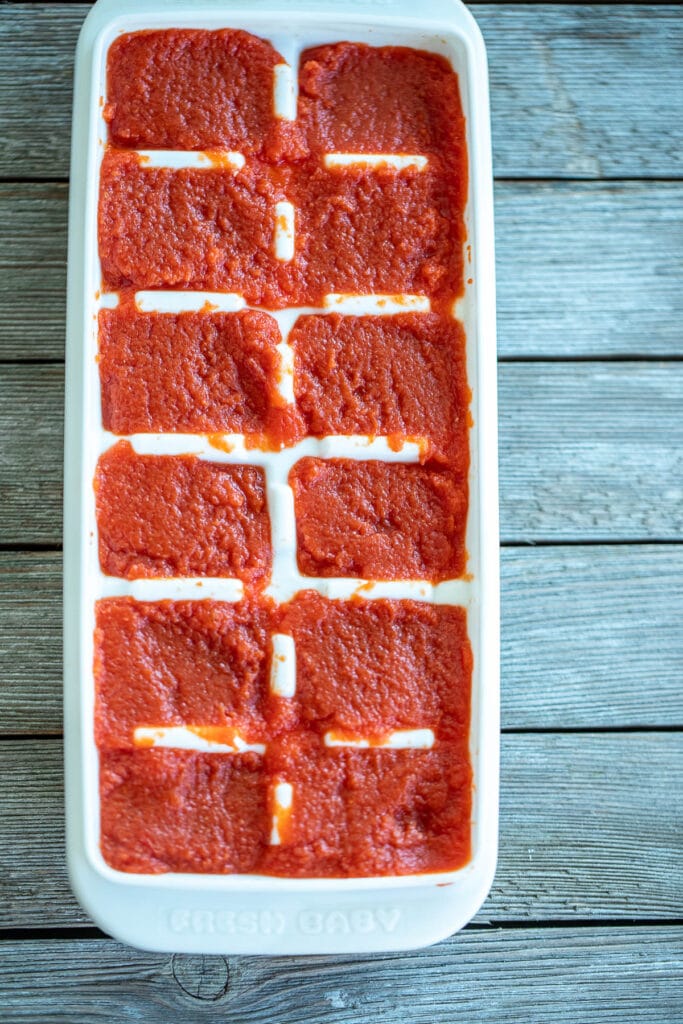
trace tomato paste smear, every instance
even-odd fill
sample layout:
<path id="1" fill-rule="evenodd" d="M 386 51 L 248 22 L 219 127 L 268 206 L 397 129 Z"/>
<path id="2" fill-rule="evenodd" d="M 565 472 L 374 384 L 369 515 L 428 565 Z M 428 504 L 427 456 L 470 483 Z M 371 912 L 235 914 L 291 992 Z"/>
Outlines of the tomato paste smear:
<path id="1" fill-rule="evenodd" d="M 112 867 L 121 871 L 137 873 L 158 873 L 171 871 L 201 873 L 230 873 L 255 871 L 266 840 L 263 828 L 266 803 L 266 791 L 262 761 L 257 755 L 224 756 L 190 751 L 156 749 L 101 751 L 100 759 L 101 848 L 105 860 Z"/>
<path id="2" fill-rule="evenodd" d="M 301 57 L 299 79 L 299 115 L 310 150 L 317 153 L 329 152 L 426 154 L 455 165 L 460 169 L 459 181 L 463 197 L 466 186 L 466 165 L 465 123 L 460 100 L 458 79 L 445 57 L 405 47 L 373 47 L 363 44 L 342 42 L 305 50 Z"/>
<path id="3" fill-rule="evenodd" d="M 276 346 L 282 340 L 275 319 L 262 312 L 248 310 L 232 313 L 209 311 L 162 314 L 140 312 L 129 294 L 114 308 L 99 311 L 99 363 L 104 428 L 119 434 L 168 431 L 181 432 L 242 433 L 269 439 L 272 447 L 304 435 L 355 434 L 408 436 L 424 441 L 431 458 L 448 461 L 466 473 L 469 390 L 466 377 L 464 332 L 457 320 L 434 314 L 400 314 L 392 317 L 304 316 L 297 321 L 289 338 L 295 357 L 296 412 L 286 408 L 278 387 L 282 367 Z"/>
<path id="4" fill-rule="evenodd" d="M 105 285 L 109 288 L 183 288 L 239 292 L 251 304 L 277 309 L 286 306 L 321 305 L 328 292 L 428 295 L 439 309 L 447 307 L 462 291 L 464 230 L 451 177 L 442 170 L 410 170 L 354 168 L 327 170 L 316 162 L 275 168 L 251 159 L 241 170 L 147 167 L 135 153 L 111 150 L 105 154 L 100 177 L 99 248 Z M 291 200 L 296 208 L 294 259 L 288 262 L 276 259 L 274 241 L 277 202 Z"/>
<path id="5" fill-rule="evenodd" d="M 446 309 L 462 291 L 464 227 L 458 213 L 458 191 L 451 176 L 441 168 L 413 169 L 351 167 L 327 169 L 315 162 L 301 169 L 289 190 L 294 194 L 298 217 L 296 300 L 301 304 L 318 304 L 326 293 L 418 294 L 430 297 L 435 308 Z"/>
<path id="6" fill-rule="evenodd" d="M 466 749 L 443 742 L 432 750 L 342 749 L 321 748 L 314 735 L 286 735 L 271 745 L 270 766 L 277 776 L 286 778 L 294 788 L 296 812 L 291 815 L 288 842 L 265 848 L 260 868 L 265 873 L 295 877 L 354 877 L 405 874 L 451 870 L 461 867 L 470 858 L 471 772 Z"/>
<path id="7" fill-rule="evenodd" d="M 462 607 L 440 606 L 409 600 L 366 599 L 360 596 L 348 601 L 325 599 L 315 591 L 303 591 L 283 607 L 279 629 L 294 637 L 297 663 L 297 689 L 293 702 L 300 727 L 320 735 L 330 731 L 341 736 L 383 738 L 395 730 L 432 729 L 437 739 L 466 743 L 469 719 L 472 654 L 467 632 L 466 613 Z"/>
<path id="8" fill-rule="evenodd" d="M 100 563 L 103 571 L 109 575 L 132 579 L 160 577 L 235 577 L 258 583 L 271 570 L 270 530 L 263 470 L 252 466 L 215 464 L 190 456 L 165 456 L 137 455 L 128 441 L 120 441 L 100 457 L 95 478 Z"/>
<path id="9" fill-rule="evenodd" d="M 185 288 L 238 291 L 251 303 L 275 309 L 293 305 L 319 305 L 329 292 L 417 293 L 429 296 L 436 308 L 446 309 L 463 291 L 464 210 L 467 187 L 465 132 L 456 77 L 444 57 L 398 47 L 373 48 L 348 42 L 305 52 L 301 60 L 299 115 L 306 144 L 238 145 L 240 133 L 227 131 L 221 103 L 232 103 L 231 91 L 244 89 L 238 74 L 214 109 L 196 75 L 183 77 L 186 62 L 226 49 L 215 33 L 173 33 L 138 33 L 119 39 L 109 56 L 111 139 L 118 147 L 162 145 L 184 149 L 232 144 L 249 156 L 243 169 L 147 168 L 134 153 L 112 148 L 105 154 L 100 181 L 99 245 L 105 285 L 110 288 Z M 323 152 L 407 153 L 428 158 L 426 168 L 357 167 L 330 169 L 324 165 Z M 295 251 L 292 262 L 275 258 L 273 239 L 276 202 L 290 200 L 296 208 Z M 159 77 L 147 73 L 141 86 L 128 76 L 155 56 L 160 68 Z M 240 115 L 251 117 L 252 100 L 240 95 Z M 181 58 L 177 66 L 167 66 L 177 52 Z"/>
<path id="10" fill-rule="evenodd" d="M 335 275 L 338 281 L 334 291 L 413 292 L 430 296 L 434 308 L 446 309 L 463 291 L 463 247 L 466 237 L 464 218 L 468 181 L 465 124 L 456 76 L 445 57 L 403 47 L 372 47 L 362 44 L 339 43 L 306 50 L 301 57 L 299 77 L 299 117 L 312 160 L 307 174 L 300 175 L 303 232 L 311 234 L 306 259 L 308 291 Z M 321 165 L 324 153 L 340 153 L 409 155 L 427 157 L 426 169 L 350 168 L 327 170 Z"/>
<path id="11" fill-rule="evenodd" d="M 135 749 L 135 728 L 181 726 L 188 723 L 207 727 L 233 729 L 246 741 L 261 743 L 291 717 L 282 703 L 269 693 L 270 637 L 273 627 L 273 609 L 262 599 L 230 603 L 202 600 L 199 586 L 196 601 L 137 602 L 128 597 L 100 600 L 96 607 L 96 740 L 101 750 Z"/>
<path id="12" fill-rule="evenodd" d="M 105 154 L 100 173 L 100 196 L 98 222 L 100 258 L 105 286 L 117 289 L 129 286 L 139 289 L 190 289 L 237 292 L 250 304 L 280 308 L 288 303 L 286 288 L 287 267 L 276 259 L 273 241 L 276 203 L 287 198 L 283 182 L 288 175 L 255 160 L 248 161 L 242 169 L 149 167 L 134 153 L 109 149 Z"/>

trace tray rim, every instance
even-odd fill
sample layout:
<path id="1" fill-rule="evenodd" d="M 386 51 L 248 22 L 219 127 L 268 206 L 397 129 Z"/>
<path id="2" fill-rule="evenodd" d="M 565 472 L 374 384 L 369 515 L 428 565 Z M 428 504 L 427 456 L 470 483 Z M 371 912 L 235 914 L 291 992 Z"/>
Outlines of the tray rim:
<path id="1" fill-rule="evenodd" d="M 439 940 L 466 923 L 483 902 L 494 877 L 497 848 L 499 695 L 498 690 L 498 536 L 492 187 L 486 58 L 482 37 L 471 15 L 458 0 L 427 0 L 418 16 L 410 12 L 407 0 L 375 0 L 360 7 L 355 0 L 298 1 L 296 7 L 264 0 L 225 4 L 210 0 L 193 7 L 184 0 L 98 0 L 84 23 L 77 49 L 69 229 L 65 451 L 64 541 L 64 669 L 67 854 L 72 887 L 83 906 L 104 929 L 143 948 L 180 950 L 212 952 L 332 952 L 411 948 Z M 83 477 L 84 435 L 88 427 L 83 398 L 87 384 L 83 358 L 88 306 L 84 293 L 84 257 L 88 227 L 85 215 L 93 203 L 92 140 L 88 119 L 96 82 L 94 76 L 106 35 L 162 21 L 169 25 L 204 21 L 242 27 L 268 38 L 279 34 L 265 31 L 273 18 L 313 26 L 324 35 L 325 27 L 349 12 L 360 29 L 414 31 L 457 40 L 464 49 L 468 82 L 470 216 L 474 232 L 473 275 L 476 281 L 477 395 L 478 497 L 479 551 L 479 638 L 486 634 L 486 643 L 472 644 L 479 661 L 479 688 L 478 748 L 474 755 L 480 843 L 471 861 L 459 871 L 428 875 L 340 879 L 291 879 L 252 875 L 131 875 L 111 869 L 88 841 L 87 805 L 84 796 L 86 771 L 81 655 L 83 627 L 80 612 L 82 592 L 82 515 L 88 483 Z M 307 895 L 336 894 L 340 906 L 363 897 L 363 909 L 388 896 L 411 907 L 410 922 L 377 946 L 374 932 L 349 935 L 330 933 L 324 946 L 319 935 L 298 943 L 290 934 L 256 934 L 269 947 L 255 949 L 249 935 L 218 935 L 206 930 L 186 935 L 171 932 L 172 946 L 156 927 L 127 927 L 114 905 L 123 894 L 153 893 L 157 904 L 173 895 L 243 895 L 268 907 Z M 448 906 L 448 927 L 432 906 L 437 887 L 440 906 Z"/>

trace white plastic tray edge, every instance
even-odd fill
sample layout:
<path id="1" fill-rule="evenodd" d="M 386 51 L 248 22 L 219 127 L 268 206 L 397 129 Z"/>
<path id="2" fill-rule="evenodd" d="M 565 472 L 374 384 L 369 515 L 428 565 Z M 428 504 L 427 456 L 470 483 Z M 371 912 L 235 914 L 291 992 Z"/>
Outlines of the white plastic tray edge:
<path id="1" fill-rule="evenodd" d="M 225 4 L 215 0 L 190 5 L 184 0 L 98 0 L 84 24 L 77 48 L 74 99 L 68 269 L 64 531 L 64 699 L 67 853 L 71 883 L 79 902 L 104 931 L 142 949 L 179 952 L 272 954 L 374 952 L 416 948 L 439 941 L 462 927 L 478 911 L 492 884 L 496 865 L 498 817 L 499 652 L 497 432 L 492 186 L 487 67 L 483 39 L 472 17 L 459 0 L 427 0 L 415 15 L 407 0 L 298 0 L 296 8 L 263 0 Z M 326 40 L 326 26 L 343 17 L 347 38 L 383 43 L 392 31 L 433 36 L 439 44 L 456 43 L 464 56 L 459 71 L 467 115 L 470 183 L 468 217 L 474 287 L 468 291 L 468 371 L 474 394 L 473 462 L 470 520 L 476 519 L 478 599 L 469 616 L 476 663 L 470 750 L 475 774 L 474 859 L 459 872 L 398 878 L 289 880 L 252 876 L 131 876 L 109 869 L 91 843 L 93 805 L 85 798 L 92 748 L 90 713 L 84 714 L 84 649 L 84 556 L 83 509 L 90 481 L 83 473 L 88 426 L 84 341 L 91 332 L 92 304 L 84 293 L 86 245 L 94 243 L 86 215 L 96 208 L 93 140 L 88 126 L 93 98 L 92 61 L 96 42 L 113 22 L 126 21 L 126 27 L 144 27 L 145 18 L 172 24 L 220 24 L 242 27 L 269 38 L 291 33 L 291 24 L 319 27 L 320 41 Z"/>

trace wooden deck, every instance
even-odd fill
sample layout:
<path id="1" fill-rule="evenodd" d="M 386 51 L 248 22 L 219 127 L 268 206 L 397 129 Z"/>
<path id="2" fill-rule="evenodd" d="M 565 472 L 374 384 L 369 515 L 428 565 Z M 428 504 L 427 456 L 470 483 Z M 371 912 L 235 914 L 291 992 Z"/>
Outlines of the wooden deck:
<path id="1" fill-rule="evenodd" d="M 64 293 L 72 57 L 85 3 L 4 2 L 0 6 L 0 647 L 0 1019 L 9 1021 L 264 1024 L 427 1024 L 571 1021 L 669 1024 L 683 1020 L 683 546 L 683 10 L 680 5 L 472 5 L 487 40 L 491 68 L 496 195 L 500 357 L 503 697 L 501 854 L 493 892 L 472 924 L 457 936 L 428 950 L 400 955 L 306 959 L 210 958 L 146 954 L 118 945 L 94 928 L 69 891 L 64 864 L 61 757 L 60 574 Z"/>

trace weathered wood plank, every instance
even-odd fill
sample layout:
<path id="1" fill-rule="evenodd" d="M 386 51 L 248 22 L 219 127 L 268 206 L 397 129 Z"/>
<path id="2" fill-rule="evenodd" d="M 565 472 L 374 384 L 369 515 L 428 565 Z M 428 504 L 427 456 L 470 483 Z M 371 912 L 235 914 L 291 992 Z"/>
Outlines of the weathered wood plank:
<path id="1" fill-rule="evenodd" d="M 0 257 L 0 360 L 47 360 L 63 358 L 65 323 L 66 255 L 68 185 L 63 184 L 1 183 L 0 188 L 0 231 L 3 241 Z"/>
<path id="2" fill-rule="evenodd" d="M 648 356 L 683 355 L 683 263 L 679 257 L 683 246 L 683 183 L 498 183 L 496 187 L 496 222 L 499 353 L 503 357 Z"/>
<path id="3" fill-rule="evenodd" d="M 492 5 L 472 5 L 487 42 L 491 72 L 495 168 L 501 177 L 672 177 L 683 169 L 679 71 L 683 54 L 683 26 L 676 9 L 663 6 L 600 6 Z M 72 64 L 77 35 L 89 5 L 75 3 L 12 4 L 0 25 L 0 175 L 14 177 L 23 175 L 53 178 L 67 175 Z"/>
<path id="4" fill-rule="evenodd" d="M 503 736 L 501 840 L 499 867 L 493 891 L 476 920 L 480 922 L 634 918 L 671 919 L 682 916 L 680 818 L 683 795 L 683 744 L 679 733 L 588 734 L 507 735 Z M 64 867 L 61 742 L 49 740 L 5 741 L 0 762 L 0 819 L 13 825 L 0 834 L 0 927 L 46 927 L 87 922 L 69 891 Z"/>
<path id="5" fill-rule="evenodd" d="M 50 178 L 67 177 L 69 169 L 73 62 L 78 34 L 90 4 L 27 4 L 7 6 L 0 23 L 0 176 L 14 178 L 23 176 Z"/>
<path id="6" fill-rule="evenodd" d="M 683 531 L 683 507 L 681 485 L 683 478 L 683 364 L 641 364 L 503 364 L 499 371 L 501 513 L 502 537 L 506 541 L 677 540 Z"/>
<path id="7" fill-rule="evenodd" d="M 502 357 L 666 356 L 683 354 L 683 267 L 677 257 L 683 244 L 683 183 L 531 183 L 499 182 L 496 187 L 496 225 L 498 266 L 499 350 Z M 67 186 L 56 183 L 0 184 L 0 228 L 5 242 L 0 257 L 0 360 L 57 359 L 63 356 L 64 334 Z"/>
<path id="8" fill-rule="evenodd" d="M 683 546 L 544 547 L 533 549 L 502 549 L 502 725 L 509 728 L 557 728 L 683 725 Z"/>
<path id="9" fill-rule="evenodd" d="M 683 364 L 615 363 L 503 364 L 500 368 L 501 523 L 505 542 L 632 540 L 678 540 L 683 530 L 682 482 L 683 478 Z M 0 468 L 0 543 L 56 543 L 60 542 L 62 366 L 5 366 L 0 377 L 0 436 L 3 446 Z"/>
<path id="10" fill-rule="evenodd" d="M 472 6 L 488 46 L 491 81 L 494 160 L 497 175 L 517 177 L 538 176 L 578 178 L 625 177 L 672 177 L 681 172 L 683 157 L 680 143 L 681 63 L 683 59 L 683 23 L 675 8 L 646 6 L 618 8 L 564 5 L 556 7 L 486 6 Z"/>
<path id="11" fill-rule="evenodd" d="M 633 546 L 520 548 L 502 550 L 502 726 L 515 729 L 683 725 L 683 546 Z M 61 732 L 61 557 L 58 553 L 0 552 L 0 659 L 3 665 L 3 684 L 0 690 L 0 735 L 52 734 Z"/>
<path id="12" fill-rule="evenodd" d="M 6 366 L 0 369 L 0 543 L 57 543 L 61 537 L 61 514 L 64 374 L 62 365 Z"/>
<path id="13" fill-rule="evenodd" d="M 392 956 L 292 958 L 213 958 L 143 953 L 107 940 L 0 942 L 0 998 L 12 1020 L 59 1024 L 72 1021 L 165 1024 L 170 1020 L 224 1024 L 302 1024 L 367 1024 L 380 1020 L 385 1024 L 450 1024 L 455 1017 L 476 1022 L 546 1024 L 548 1020 L 602 1024 L 613 1021 L 672 1023 L 683 1020 L 683 985 L 681 979 L 680 931 L 671 927 L 632 927 L 618 933 L 608 928 L 575 929 L 569 928 L 467 930 L 442 944 L 420 951 Z"/>
<path id="14" fill-rule="evenodd" d="M 3 679 L 0 691 L 0 734 L 23 734 L 60 733 L 62 728 L 62 598 L 61 594 L 62 558 L 60 553 L 2 552 L 0 556 L 0 620 L 2 627 L 0 638 L 0 660 L 3 666 Z"/>

